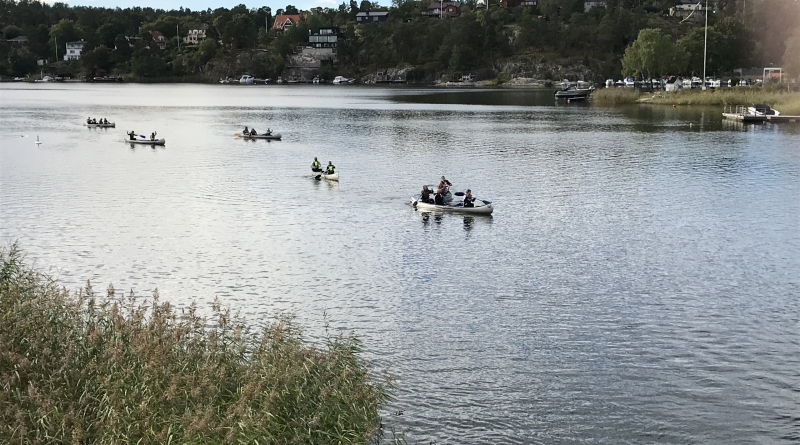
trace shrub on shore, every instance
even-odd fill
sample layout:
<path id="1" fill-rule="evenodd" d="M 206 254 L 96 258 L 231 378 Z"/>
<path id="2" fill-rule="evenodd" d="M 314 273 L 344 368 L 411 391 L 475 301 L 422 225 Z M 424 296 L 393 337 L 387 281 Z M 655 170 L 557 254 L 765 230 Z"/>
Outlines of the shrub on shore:
<path id="1" fill-rule="evenodd" d="M 593 92 L 591 96 L 595 104 L 604 105 L 612 105 L 631 104 L 636 102 L 640 96 L 638 90 L 631 88 L 603 88 Z"/>
<path id="2" fill-rule="evenodd" d="M 789 92 L 775 89 L 754 87 L 733 87 L 731 88 L 719 88 L 712 90 L 686 89 L 675 92 L 664 92 L 656 94 L 649 102 L 654 104 L 681 105 L 704 105 L 713 106 L 763 104 L 769 105 L 785 114 L 791 114 L 800 113 L 800 92 Z"/>
<path id="3" fill-rule="evenodd" d="M 216 304 L 213 324 L 198 315 L 194 306 L 180 313 L 154 295 L 152 303 L 139 303 L 132 296 L 119 299 L 110 285 L 106 297 L 96 297 L 90 286 L 73 295 L 47 276 L 27 267 L 17 246 L 0 251 L 0 443 L 32 444 L 37 443 L 165 443 L 218 444 L 222 443 L 327 444 L 367 443 L 379 429 L 379 408 L 387 399 L 386 382 L 374 382 L 364 361 L 359 356 L 359 341 L 354 337 L 329 337 L 325 347 L 318 349 L 304 344 L 297 326 L 286 317 L 262 329 L 259 334 L 250 333 L 243 322 Z"/>

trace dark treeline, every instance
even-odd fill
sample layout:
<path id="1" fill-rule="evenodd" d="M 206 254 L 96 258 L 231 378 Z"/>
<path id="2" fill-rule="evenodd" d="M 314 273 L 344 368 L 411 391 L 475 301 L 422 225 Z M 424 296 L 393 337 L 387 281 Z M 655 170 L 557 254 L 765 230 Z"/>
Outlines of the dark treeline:
<path id="1" fill-rule="evenodd" d="M 669 10 L 678 0 L 606 0 L 605 6 L 584 10 L 583 0 L 540 0 L 536 6 L 505 8 L 491 0 L 487 8 L 478 8 L 474 0 L 466 1 L 460 16 L 441 20 L 424 16 L 430 1 L 395 0 L 389 8 L 368 1 L 343 3 L 337 8 L 314 8 L 298 23 L 282 33 L 271 29 L 275 15 L 300 12 L 290 5 L 282 9 L 237 7 L 198 11 L 183 9 L 167 11 L 149 8 L 110 9 L 24 1 L 0 0 L 0 26 L 5 40 L 25 35 L 27 44 L 0 43 L 0 75 L 21 76 L 38 72 L 37 59 L 57 60 L 58 71 L 89 76 L 102 72 L 146 78 L 189 78 L 210 80 L 247 73 L 257 77 L 277 77 L 284 71 L 288 57 L 307 44 L 309 30 L 331 26 L 340 27 L 343 38 L 339 43 L 337 65 L 322 72 L 325 78 L 339 73 L 353 77 L 373 73 L 376 68 L 407 67 L 411 77 L 428 78 L 476 71 L 483 79 L 526 72 L 544 78 L 558 79 L 563 75 L 552 68 L 568 64 L 581 66 L 596 79 L 617 78 L 622 71 L 622 57 L 643 29 L 655 29 L 675 47 L 681 58 L 664 69 L 671 74 L 701 74 L 703 24 L 669 16 Z M 781 63 L 788 41 L 800 22 L 800 5 L 793 0 L 717 0 L 710 18 L 710 75 L 735 68 Z M 182 41 L 189 29 L 198 24 L 208 24 L 208 38 L 199 45 L 188 45 Z M 387 22 L 356 25 L 356 14 L 364 10 L 390 12 Z M 63 61 L 66 42 L 83 39 L 88 43 L 79 61 Z M 165 37 L 165 49 L 159 49 L 150 31 L 157 31 Z M 627 70 L 645 76 L 644 70 Z"/>

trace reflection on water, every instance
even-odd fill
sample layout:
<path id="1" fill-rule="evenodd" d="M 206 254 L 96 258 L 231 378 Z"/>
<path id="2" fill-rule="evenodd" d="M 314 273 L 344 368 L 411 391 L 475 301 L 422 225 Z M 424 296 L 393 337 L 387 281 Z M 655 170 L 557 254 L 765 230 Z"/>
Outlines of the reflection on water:
<path id="1" fill-rule="evenodd" d="M 217 297 L 257 322 L 280 311 L 294 311 L 312 341 L 320 337 L 324 310 L 333 316 L 333 328 L 363 337 L 369 359 L 397 376 L 398 396 L 386 408 L 386 424 L 408 430 L 409 443 L 430 439 L 443 443 L 788 443 L 800 440 L 797 403 L 800 351 L 796 310 L 800 297 L 800 162 L 795 125 L 730 128 L 713 108 L 555 106 L 551 92 L 475 91 L 381 88 L 91 85 L 1 86 L 0 91 L 0 237 L 6 242 L 18 239 L 39 266 L 50 267 L 72 289 L 90 280 L 147 296 L 154 288 L 180 306 L 195 300 L 205 308 Z M 469 188 L 495 205 L 494 217 L 430 214 L 409 208 L 408 197 L 444 174 L 459 192 Z M 156 131 L 167 140 L 165 148 L 131 147 L 122 140 L 128 130 Z M 284 134 L 281 142 L 240 140 L 232 136 L 245 125 L 271 128 Z M 342 182 L 314 181 L 307 170 L 314 157 L 336 164 Z M 87 129 L 81 125 L 88 115 L 115 119 L 119 129 Z"/>

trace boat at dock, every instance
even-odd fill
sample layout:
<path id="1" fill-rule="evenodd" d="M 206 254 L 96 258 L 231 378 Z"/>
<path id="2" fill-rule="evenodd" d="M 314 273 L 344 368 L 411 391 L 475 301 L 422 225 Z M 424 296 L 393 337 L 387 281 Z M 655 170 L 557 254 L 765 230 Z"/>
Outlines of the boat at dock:
<path id="1" fill-rule="evenodd" d="M 774 123 L 785 122 L 800 122 L 800 116 L 792 116 L 782 115 L 778 110 L 772 109 L 769 105 L 761 104 L 755 104 L 748 106 L 733 106 L 729 105 L 725 107 L 722 114 L 725 119 L 738 121 L 748 123 L 757 123 L 770 122 Z"/>
<path id="2" fill-rule="evenodd" d="M 580 88 L 576 86 L 571 86 L 561 90 L 556 91 L 554 95 L 556 99 L 564 99 L 575 100 L 586 99 L 590 95 L 594 88 Z"/>

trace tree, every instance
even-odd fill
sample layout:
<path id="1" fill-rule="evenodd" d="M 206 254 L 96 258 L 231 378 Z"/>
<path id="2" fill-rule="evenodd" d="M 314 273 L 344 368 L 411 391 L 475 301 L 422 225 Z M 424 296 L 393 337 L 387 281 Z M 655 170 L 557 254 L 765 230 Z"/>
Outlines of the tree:
<path id="1" fill-rule="evenodd" d="M 50 48 L 57 50 L 62 48 L 65 43 L 78 40 L 83 38 L 84 33 L 82 29 L 75 21 L 68 19 L 62 19 L 57 24 L 52 26 L 49 33 L 50 37 L 49 44 Z"/>
<path id="2" fill-rule="evenodd" d="M 35 71 L 37 66 L 37 57 L 26 48 L 16 49 L 18 48 L 13 48 L 10 52 L 8 57 L 9 65 L 9 74 L 13 76 L 24 76 Z"/>
<path id="3" fill-rule="evenodd" d="M 625 51 L 622 61 L 622 74 L 637 77 L 645 75 L 649 78 L 666 75 L 675 69 L 676 61 L 676 52 L 671 37 L 667 35 L 660 29 L 649 28 L 641 30 L 638 37 Z"/>
<path id="4" fill-rule="evenodd" d="M 800 29 L 797 29 L 793 35 L 786 41 L 786 49 L 783 58 L 783 67 L 786 71 L 787 75 L 791 77 L 796 77 L 800 76 Z"/>
<path id="5" fill-rule="evenodd" d="M 285 9 L 284 10 L 284 14 L 299 14 L 299 12 L 297 8 L 295 6 L 291 5 L 287 5 Z"/>
<path id="6" fill-rule="evenodd" d="M 23 30 L 19 27 L 14 25 L 9 25 L 4 28 L 3 29 L 3 35 L 5 39 L 12 39 L 22 35 Z"/>
<path id="7" fill-rule="evenodd" d="M 114 57 L 111 51 L 105 45 L 101 45 L 93 50 L 83 52 L 81 55 L 80 61 L 83 66 L 85 75 L 88 77 L 93 77 L 96 69 L 101 69 L 107 72 L 113 67 Z"/>

